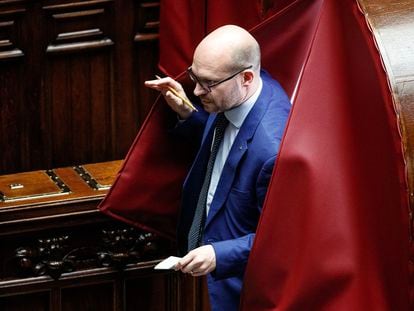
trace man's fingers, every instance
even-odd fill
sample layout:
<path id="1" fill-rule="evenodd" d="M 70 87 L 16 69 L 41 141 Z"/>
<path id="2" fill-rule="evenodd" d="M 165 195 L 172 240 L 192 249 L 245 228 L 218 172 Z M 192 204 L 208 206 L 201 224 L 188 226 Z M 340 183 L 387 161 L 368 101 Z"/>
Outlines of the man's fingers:
<path id="1" fill-rule="evenodd" d="M 184 273 L 189 273 L 194 272 L 192 273 L 198 272 L 201 268 L 202 263 L 194 261 L 191 261 L 186 265 L 181 268 L 181 271 Z"/>
<path id="2" fill-rule="evenodd" d="M 176 90 L 181 92 L 182 88 L 181 84 L 169 77 L 164 78 L 152 80 L 148 80 L 144 82 L 145 86 L 159 90 L 167 90 L 168 88 L 172 88 Z"/>
<path id="3" fill-rule="evenodd" d="M 194 276 L 199 276 L 204 275 L 214 270 L 216 265 L 215 262 L 215 253 L 213 248 L 211 245 L 207 245 L 195 249 L 191 251 L 180 260 L 175 267 L 176 270 L 180 270 L 184 273 L 189 273 Z"/>
<path id="4" fill-rule="evenodd" d="M 187 119 L 192 113 L 194 109 L 186 105 L 183 101 L 188 100 L 184 90 L 181 84 L 170 77 L 166 77 L 154 80 L 149 80 L 145 81 L 145 86 L 156 90 L 160 92 L 165 98 L 167 103 L 180 117 L 183 120 Z"/>
<path id="5" fill-rule="evenodd" d="M 195 277 L 202 276 L 206 274 L 207 273 L 201 272 L 191 272 L 190 274 Z"/>
<path id="6" fill-rule="evenodd" d="M 199 270 L 203 263 L 203 261 L 198 258 L 195 253 L 191 251 L 178 262 L 176 266 L 179 269 L 184 273 L 198 272 L 197 271 Z"/>
<path id="7" fill-rule="evenodd" d="M 164 95 L 168 98 L 174 101 L 175 105 L 176 105 L 181 108 L 186 107 L 181 99 L 172 92 L 169 90 L 163 90 L 162 93 L 166 93 Z"/>
<path id="8" fill-rule="evenodd" d="M 192 260 L 192 256 L 189 254 L 188 254 L 182 258 L 176 265 L 176 269 L 178 270 L 182 270 L 186 268 L 186 267 Z"/>

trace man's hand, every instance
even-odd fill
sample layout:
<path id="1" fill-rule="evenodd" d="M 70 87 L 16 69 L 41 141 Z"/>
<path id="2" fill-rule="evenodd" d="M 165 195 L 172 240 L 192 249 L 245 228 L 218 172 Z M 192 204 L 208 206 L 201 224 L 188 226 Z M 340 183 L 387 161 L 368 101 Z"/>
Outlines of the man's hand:
<path id="1" fill-rule="evenodd" d="M 160 91 L 163 95 L 169 106 L 179 115 L 181 119 L 186 119 L 192 114 L 193 110 L 184 103 L 183 100 L 170 91 L 168 88 L 172 88 L 184 98 L 188 99 L 181 84 L 169 77 L 159 79 L 155 80 L 151 80 L 145 81 L 145 86 Z"/>
<path id="2" fill-rule="evenodd" d="M 216 258 L 214 248 L 210 245 L 205 245 L 195 249 L 191 251 L 178 262 L 175 267 L 176 271 L 180 270 L 184 273 L 189 273 L 193 276 L 200 276 L 205 275 L 213 271 L 216 267 Z"/>

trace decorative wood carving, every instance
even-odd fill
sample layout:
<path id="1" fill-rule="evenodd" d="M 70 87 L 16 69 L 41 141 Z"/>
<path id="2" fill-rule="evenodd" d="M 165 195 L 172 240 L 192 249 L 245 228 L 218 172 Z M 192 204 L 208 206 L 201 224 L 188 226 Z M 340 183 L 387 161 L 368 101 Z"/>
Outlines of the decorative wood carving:
<path id="1" fill-rule="evenodd" d="M 57 280 L 64 273 L 100 267 L 114 267 L 120 269 L 124 268 L 127 264 L 138 263 L 139 261 L 155 259 L 161 255 L 165 245 L 160 238 L 153 234 L 141 232 L 134 228 L 130 227 L 103 229 L 101 232 L 100 242 L 98 241 L 97 245 L 81 245 L 73 246 L 71 242 L 74 239 L 69 235 L 56 236 L 37 239 L 32 246 L 26 246 L 18 247 L 15 251 L 14 258 L 19 271 L 22 275 L 27 277 L 32 275 L 37 276 L 48 275 Z"/>
<path id="2" fill-rule="evenodd" d="M 124 267 L 129 263 L 133 263 L 144 259 L 147 260 L 153 259 L 160 255 L 160 239 L 155 235 L 151 233 L 142 233 L 133 228 L 123 228 L 125 229 L 103 230 L 103 239 L 104 245 L 103 249 L 97 253 L 99 265 L 106 267 L 112 266 L 120 268 Z"/>
<path id="3" fill-rule="evenodd" d="M 71 253 L 67 253 L 69 247 L 67 243 L 68 243 L 69 236 L 62 236 L 58 237 L 54 237 L 43 239 L 37 239 L 37 247 L 19 247 L 15 252 L 15 259 L 23 274 L 27 275 L 30 273 L 36 276 L 48 275 L 57 280 L 63 272 L 70 272 L 74 270 L 74 264 L 66 255 Z"/>

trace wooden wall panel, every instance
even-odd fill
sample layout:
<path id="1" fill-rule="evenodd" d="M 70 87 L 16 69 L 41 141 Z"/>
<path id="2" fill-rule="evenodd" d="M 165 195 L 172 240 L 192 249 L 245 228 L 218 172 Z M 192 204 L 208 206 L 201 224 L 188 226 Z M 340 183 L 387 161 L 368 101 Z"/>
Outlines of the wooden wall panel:
<path id="1" fill-rule="evenodd" d="M 87 159 L 93 159 L 99 161 L 103 161 L 111 158 L 111 91 L 110 87 L 111 76 L 110 55 L 95 51 L 86 55 L 70 54 L 64 57 L 60 56 L 53 56 L 46 66 L 47 76 L 46 83 L 51 86 L 47 93 L 48 101 L 44 105 L 45 119 L 48 119 L 51 132 L 44 132 L 45 140 L 49 139 L 50 149 L 50 158 L 52 163 L 62 163 L 62 165 L 70 165 L 76 163 L 85 163 Z"/>
<path id="2" fill-rule="evenodd" d="M 110 89 L 106 86 L 111 85 L 111 66 L 106 59 L 106 57 L 102 56 L 91 59 L 89 71 L 91 77 L 102 77 L 102 79 L 96 79 L 92 78 L 90 81 L 90 105 L 91 111 L 89 124 L 91 129 L 94 129 L 90 133 L 92 142 L 100 142 L 98 143 L 91 144 L 91 158 L 97 159 L 97 161 L 101 162 L 112 157 L 111 148 L 111 123 L 112 101 Z M 136 129 L 138 125 L 134 124 L 132 129 Z M 104 101 L 108 103 L 107 105 L 103 105 Z"/>
<path id="3" fill-rule="evenodd" d="M 61 311 L 87 311 L 91 310 L 92 305 L 94 310 L 105 311 L 110 311 L 114 310 L 114 282 L 109 282 L 105 283 L 95 284 L 84 286 L 77 286 L 65 288 L 61 289 Z"/>
<path id="4" fill-rule="evenodd" d="M 113 26 L 113 31 L 116 37 L 115 40 L 118 45 L 114 52 L 113 58 L 116 72 L 114 78 L 112 95 L 113 99 L 112 112 L 112 141 L 114 142 L 112 152 L 120 157 L 125 156 L 124 152 L 127 151 L 136 134 L 128 125 L 135 124 L 137 128 L 139 123 L 138 116 L 138 107 L 141 103 L 140 98 L 133 98 L 137 88 L 143 87 L 143 80 L 138 83 L 133 83 L 133 77 L 134 71 L 143 70 L 140 68 L 133 67 L 133 56 L 132 52 L 133 46 L 133 7 L 135 1 L 117 1 L 115 4 L 115 13 Z M 136 103 L 131 105 L 130 103 Z"/>
<path id="5" fill-rule="evenodd" d="M 158 59 L 158 53 L 154 55 L 154 51 L 158 51 L 159 3 L 154 1 L 142 2 L 135 1 L 134 14 L 134 19 L 135 23 L 134 28 L 134 35 L 135 47 L 133 60 L 134 60 L 133 68 L 140 68 L 143 70 L 135 70 L 134 83 L 138 85 L 142 84 L 142 81 L 154 78 L 154 69 L 156 66 L 155 60 Z M 157 93 L 149 91 L 142 87 L 136 89 L 136 98 L 139 98 L 140 103 L 138 112 L 139 122 L 142 122 L 146 116 Z"/>
<path id="6" fill-rule="evenodd" d="M 121 159 L 125 156 L 157 94 L 144 87 L 144 81 L 156 73 L 158 54 L 158 31 L 159 1 L 115 0 L 93 0 L 89 1 L 71 0 L 16 1 L 0 0 L 0 174 L 4 174 L 56 167 Z"/>
<path id="7" fill-rule="evenodd" d="M 0 145 L 1 151 L 1 163 L 2 167 L 15 167 L 15 162 L 20 162 L 21 146 L 19 142 L 21 137 L 16 135 L 22 127 L 24 123 L 20 111 L 20 105 L 22 101 L 22 93 L 23 95 L 21 84 L 15 83 L 17 79 L 18 73 L 22 71 L 22 66 L 19 64 L 12 66 L 12 64 L 7 64 L 2 66 L 2 74 L 0 77 L 0 84 L 3 89 L 0 95 L 0 123 L 1 141 Z"/>
<path id="8" fill-rule="evenodd" d="M 21 78 L 25 75 L 22 59 L 24 55 L 23 50 L 23 39 L 21 35 L 24 24 L 24 18 L 27 14 L 23 1 L 17 1 L 4 7 L 0 1 L 0 102 L 0 148 L 1 152 L 0 165 L 3 167 L 8 166 L 12 168 L 16 168 L 16 163 L 25 163 L 21 156 L 22 152 L 22 144 L 24 141 L 24 135 L 17 134 L 20 132 L 24 133 L 25 118 L 22 112 L 23 108 L 22 104 L 24 99 L 24 86 L 21 82 Z"/>
<path id="9" fill-rule="evenodd" d="M 7 9 L 0 11 L 0 59 L 4 60 L 8 60 L 21 57 L 24 55 L 21 49 L 21 43 L 20 39 L 23 26 L 22 25 L 22 16 L 25 16 L 26 10 L 24 4 L 25 1 L 15 1 L 7 6 Z M 1 1 L 0 5 L 2 5 Z"/>
<path id="10" fill-rule="evenodd" d="M 27 294 L 10 296 L 6 297 L 0 297 L 0 310 L 5 311 L 26 311 L 30 309 L 30 311 L 47 311 L 52 310 L 50 307 L 50 296 L 48 291 L 44 291 L 40 292 L 30 293 Z M 27 301 L 30 301 L 30 307 L 28 306 Z"/>
<path id="11" fill-rule="evenodd" d="M 151 311 L 161 311 L 168 310 L 169 300 L 169 293 L 167 289 L 168 281 L 168 276 L 160 274 L 132 279 L 125 282 L 126 311 L 146 310 Z"/>

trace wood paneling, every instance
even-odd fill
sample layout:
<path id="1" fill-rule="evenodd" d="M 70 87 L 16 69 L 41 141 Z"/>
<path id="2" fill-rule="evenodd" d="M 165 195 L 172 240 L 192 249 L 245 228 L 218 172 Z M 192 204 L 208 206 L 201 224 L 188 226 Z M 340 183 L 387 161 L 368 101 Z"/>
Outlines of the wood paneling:
<path id="1" fill-rule="evenodd" d="M 125 156 L 156 95 L 144 87 L 143 82 L 155 74 L 158 57 L 158 27 L 159 1 L 107 0 L 79 1 L 75 0 L 21 1 L 0 0 L 0 147 L 0 174 L 11 173 L 85 163 L 89 163 L 120 159 Z"/>
<path id="2" fill-rule="evenodd" d="M 62 302 L 61 307 L 61 311 L 71 311 L 75 310 L 80 311 L 87 311 L 91 309 L 91 306 L 93 306 L 95 310 L 106 311 L 112 311 L 115 302 L 115 298 L 113 294 L 115 292 L 114 287 L 115 286 L 114 282 L 103 283 L 80 286 L 73 287 L 63 288 L 60 293 L 60 297 Z"/>
<path id="3" fill-rule="evenodd" d="M 28 310 L 27 301 L 30 301 L 30 311 L 45 311 L 54 310 L 49 307 L 49 292 L 33 292 L 35 293 L 30 293 L 23 295 L 18 295 L 10 296 L 6 298 L 0 297 L 0 310 L 7 311 L 15 311 Z"/>

